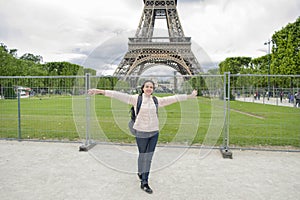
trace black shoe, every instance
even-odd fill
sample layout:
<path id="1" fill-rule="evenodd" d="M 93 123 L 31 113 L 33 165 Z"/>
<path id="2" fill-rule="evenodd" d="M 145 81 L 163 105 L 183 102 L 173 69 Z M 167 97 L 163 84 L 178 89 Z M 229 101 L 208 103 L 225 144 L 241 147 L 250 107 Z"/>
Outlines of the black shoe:
<path id="1" fill-rule="evenodd" d="M 137 174 L 140 180 L 142 180 L 142 174 L 139 173 Z"/>
<path id="2" fill-rule="evenodd" d="M 154 193 L 153 192 L 153 191 L 149 186 L 148 184 L 141 184 L 141 189 L 150 194 Z"/>

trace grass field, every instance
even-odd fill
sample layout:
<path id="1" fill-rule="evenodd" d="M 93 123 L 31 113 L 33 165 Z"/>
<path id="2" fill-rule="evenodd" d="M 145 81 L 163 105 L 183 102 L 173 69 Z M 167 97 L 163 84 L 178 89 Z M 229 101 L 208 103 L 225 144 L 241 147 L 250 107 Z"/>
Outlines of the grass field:
<path id="1" fill-rule="evenodd" d="M 288 107 L 284 107 L 251 103 L 233 101 L 229 104 L 231 109 L 230 116 L 230 145 L 243 146 L 287 146 L 300 147 L 300 109 Z M 59 96 L 52 96 L 50 97 L 21 99 L 21 137 L 24 139 L 40 139 L 77 140 L 82 139 L 77 132 L 76 125 L 73 118 L 72 101 L 72 97 L 68 96 L 63 97 Z M 101 96 L 97 96 L 92 101 L 93 105 L 92 108 L 96 114 L 100 125 L 109 141 L 125 143 L 130 143 L 134 141 L 134 137 L 127 133 L 127 135 L 115 122 L 111 107 L 111 99 Z M 190 103 L 188 101 L 181 104 L 177 103 L 166 107 L 159 115 L 165 122 L 160 134 L 159 142 L 166 143 L 173 141 L 175 137 L 177 142 L 185 142 L 186 138 L 182 137 L 182 141 L 177 141 L 181 138 L 176 138 L 176 134 L 180 126 L 182 114 L 180 111 L 180 106 L 190 111 L 195 108 L 189 108 Z M 1 111 L 0 118 L 1 123 L 0 130 L 0 138 L 18 138 L 18 104 L 17 100 L 0 100 L 0 107 Z M 202 144 L 207 136 L 207 132 L 209 128 L 212 119 L 210 99 L 198 97 L 199 113 L 199 122 L 196 134 L 191 137 L 187 135 L 191 132 L 188 127 L 184 127 L 186 131 L 186 135 L 192 144 Z M 119 112 L 126 123 L 129 119 L 129 105 Z M 221 144 L 223 140 L 222 134 L 217 140 L 217 144 Z M 218 111 L 223 112 L 223 108 L 221 105 Z M 191 115 L 191 121 L 194 121 L 194 115 Z"/>

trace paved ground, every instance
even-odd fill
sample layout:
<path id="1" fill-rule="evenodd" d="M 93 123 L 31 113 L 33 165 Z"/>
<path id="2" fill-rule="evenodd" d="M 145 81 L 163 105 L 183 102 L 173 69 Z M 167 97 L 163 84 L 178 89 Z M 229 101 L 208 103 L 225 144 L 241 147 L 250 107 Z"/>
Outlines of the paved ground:
<path id="1" fill-rule="evenodd" d="M 237 101 L 251 102 L 254 103 L 266 104 L 280 106 L 295 107 L 295 103 L 290 103 L 289 104 L 288 99 L 284 98 L 281 103 L 279 98 L 269 98 L 269 100 L 266 98 L 255 99 L 252 97 L 239 97 L 241 98 L 236 98 Z"/>
<path id="2" fill-rule="evenodd" d="M 0 140 L 0 200 L 6 200 L 10 199 L 19 200 L 51 200 L 103 199 L 159 199 L 163 200 L 174 199 L 205 200 L 216 199 L 245 200 L 264 199 L 268 200 L 279 199 L 300 199 L 300 153 L 253 151 L 233 151 L 233 159 L 223 159 L 218 150 L 213 150 L 208 154 L 200 153 L 200 149 L 190 148 L 178 159 L 168 166 L 152 173 L 150 183 L 154 191 L 151 196 L 139 189 L 139 182 L 135 173 L 123 172 L 117 169 L 113 169 L 100 162 L 89 152 L 78 152 L 79 144 L 73 143 L 49 143 L 6 141 Z M 119 146 L 118 148 L 125 151 L 136 152 L 136 146 Z M 109 157 L 113 159 L 119 157 L 115 151 Z M 168 154 L 176 153 L 177 148 L 171 148 Z M 111 147 L 103 145 L 101 149 L 107 148 L 108 153 Z M 159 161 L 154 157 L 153 165 Z"/>

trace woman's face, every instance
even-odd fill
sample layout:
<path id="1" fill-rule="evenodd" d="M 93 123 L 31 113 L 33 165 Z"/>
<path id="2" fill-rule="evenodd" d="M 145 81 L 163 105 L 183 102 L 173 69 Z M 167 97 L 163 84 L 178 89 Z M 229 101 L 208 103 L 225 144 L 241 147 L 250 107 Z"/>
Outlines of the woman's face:
<path id="1" fill-rule="evenodd" d="M 154 85 L 150 82 L 146 82 L 144 85 L 143 90 L 146 95 L 151 95 L 152 94 L 154 89 Z"/>

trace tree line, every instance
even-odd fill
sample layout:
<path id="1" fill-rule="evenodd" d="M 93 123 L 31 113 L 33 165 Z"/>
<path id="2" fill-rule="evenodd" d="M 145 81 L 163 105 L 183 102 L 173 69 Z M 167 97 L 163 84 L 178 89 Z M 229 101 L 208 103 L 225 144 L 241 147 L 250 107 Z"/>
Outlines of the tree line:
<path id="1" fill-rule="evenodd" d="M 42 78 L 30 79 L 23 78 L 15 79 L 7 79 L 9 78 L 0 79 L 0 94 L 1 98 L 16 98 L 18 88 L 22 86 L 23 87 L 31 87 L 30 94 L 42 94 L 40 95 L 48 94 L 74 94 L 75 90 L 71 90 L 78 81 L 74 78 L 69 78 L 65 79 L 59 78 L 52 78 L 51 80 L 46 77 L 51 77 L 84 75 L 85 73 L 89 73 L 92 75 L 96 75 L 96 70 L 88 68 L 75 64 L 67 62 L 51 62 L 43 63 L 43 59 L 42 56 L 29 53 L 26 53 L 18 58 L 17 53 L 17 49 L 9 49 L 4 43 L 0 43 L 0 76 L 36 76 Z"/>
<path id="2" fill-rule="evenodd" d="M 219 63 L 219 71 L 222 75 L 225 72 L 229 72 L 232 74 L 256 74 L 287 75 L 299 75 L 300 73 L 300 17 L 293 23 L 289 23 L 289 24 L 273 34 L 271 39 L 264 45 L 272 45 L 271 51 L 264 56 L 256 58 L 246 57 L 230 57 Z"/>
<path id="3" fill-rule="evenodd" d="M 18 58 L 17 53 L 17 49 L 9 49 L 4 43 L 0 43 L 0 75 L 3 76 L 67 76 L 78 75 L 78 73 L 82 72 L 82 74 L 87 73 L 91 73 L 92 75 L 96 75 L 96 71 L 93 69 L 85 68 L 79 65 L 66 62 L 51 62 L 43 63 L 43 59 L 42 56 L 29 53 L 25 53 L 25 54 Z"/>
<path id="4" fill-rule="evenodd" d="M 229 72 L 232 74 L 252 74 L 269 75 L 268 77 L 254 78 L 255 77 L 246 79 L 242 77 L 231 78 L 231 84 L 236 88 L 241 88 L 245 86 L 245 84 L 255 88 L 256 92 L 261 87 L 261 92 L 276 93 L 284 92 L 289 94 L 299 86 L 299 78 L 294 77 L 293 75 L 300 75 L 300 69 L 300 16 L 294 23 L 290 23 L 272 35 L 271 39 L 264 44 L 267 45 L 268 51 L 266 55 L 257 58 L 245 57 L 230 57 L 219 63 L 219 71 L 221 75 L 225 72 Z M 278 78 L 272 77 L 272 75 L 289 75 L 291 76 Z M 275 87 L 278 91 L 273 91 Z"/>

